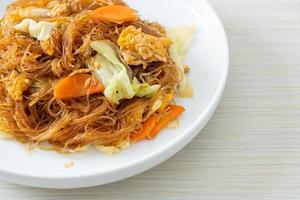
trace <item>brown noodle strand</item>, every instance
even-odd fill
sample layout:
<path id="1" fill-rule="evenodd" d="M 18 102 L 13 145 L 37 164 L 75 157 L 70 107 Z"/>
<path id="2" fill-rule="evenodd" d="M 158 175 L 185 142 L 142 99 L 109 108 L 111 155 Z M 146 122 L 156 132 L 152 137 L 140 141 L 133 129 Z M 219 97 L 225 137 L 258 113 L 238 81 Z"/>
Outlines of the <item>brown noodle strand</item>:
<path id="1" fill-rule="evenodd" d="M 128 140 L 130 133 L 140 129 L 142 123 L 152 114 L 151 107 L 155 99 L 135 97 L 129 100 L 122 100 L 118 106 L 114 104 L 102 94 L 96 94 L 64 101 L 54 99 L 53 93 L 58 82 L 65 77 L 81 73 L 92 73 L 87 67 L 88 60 L 97 53 L 90 48 L 91 41 L 100 40 L 110 40 L 116 47 L 120 32 L 130 25 L 140 28 L 146 33 L 158 37 L 163 37 L 166 33 L 163 27 L 156 23 L 151 23 L 141 20 L 137 22 L 124 24 L 108 24 L 100 22 L 94 23 L 87 15 L 92 11 L 100 6 L 116 4 L 127 5 L 121 0 L 56 0 L 60 3 L 66 5 L 66 9 L 60 11 L 56 17 L 36 18 L 34 20 L 59 21 L 59 27 L 53 30 L 50 39 L 46 42 L 40 42 L 25 33 L 18 32 L 11 27 L 20 22 L 23 18 L 16 12 L 21 8 L 32 6 L 37 7 L 47 7 L 52 0 L 17 0 L 8 7 L 5 17 L 1 20 L 0 41 L 0 130 L 8 133 L 21 142 L 29 144 L 31 148 L 38 146 L 43 149 L 54 150 L 59 152 L 70 153 L 86 150 L 91 144 L 102 145 L 116 145 Z M 167 63 L 152 63 L 144 70 L 143 65 L 131 67 L 134 76 L 141 81 L 145 81 L 151 84 L 158 84 L 162 86 L 161 93 L 172 90 L 181 78 L 181 72 L 170 58 Z M 13 71 L 20 76 L 26 77 L 30 82 L 30 86 L 24 91 L 21 99 L 17 100 L 11 98 L 7 92 L 6 85 Z"/>

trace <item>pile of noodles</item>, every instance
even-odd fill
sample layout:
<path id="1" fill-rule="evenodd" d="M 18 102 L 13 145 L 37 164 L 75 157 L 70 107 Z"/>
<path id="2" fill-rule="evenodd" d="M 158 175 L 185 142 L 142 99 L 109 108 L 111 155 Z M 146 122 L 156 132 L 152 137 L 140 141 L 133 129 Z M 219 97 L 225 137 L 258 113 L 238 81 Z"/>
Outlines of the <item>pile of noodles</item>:
<path id="1" fill-rule="evenodd" d="M 62 24 L 60 28 L 51 33 L 50 44 L 54 49 L 54 53 L 51 57 L 45 53 L 38 41 L 27 34 L 14 30 L 12 26 L 21 21 L 14 16 L 15 7 L 44 6 L 51 1 L 48 0 L 18 0 L 9 6 L 5 17 L 1 20 L 0 39 L 0 130 L 11 135 L 19 141 L 33 146 L 44 146 L 62 152 L 73 152 L 83 150 L 92 144 L 98 145 L 113 146 L 129 140 L 129 134 L 141 128 L 141 123 L 149 117 L 154 99 L 135 97 L 129 100 L 123 100 L 118 105 L 111 103 L 102 93 L 63 101 L 54 99 L 53 94 L 56 83 L 65 77 L 78 73 L 90 73 L 86 65 L 88 59 L 97 53 L 90 48 L 90 41 L 107 39 L 116 44 L 120 33 L 123 29 L 131 25 L 141 28 L 144 32 L 158 37 L 162 36 L 164 29 L 157 24 L 140 20 L 137 22 L 119 25 L 115 24 L 95 23 L 86 16 L 90 11 L 103 5 L 116 4 L 127 5 L 121 0 L 97 0 L 93 1 L 83 8 L 81 0 L 59 0 L 63 2 L 68 2 L 68 12 L 58 17 L 42 19 L 46 21 L 58 21 Z M 162 86 L 160 93 L 170 92 L 179 81 L 181 73 L 170 58 L 167 63 L 154 62 L 145 69 L 143 65 L 131 67 L 135 76 L 140 78 L 151 84 L 158 84 Z M 30 79 L 30 86 L 23 94 L 22 100 L 13 100 L 8 94 L 5 87 L 5 80 L 10 78 L 14 70 Z"/>

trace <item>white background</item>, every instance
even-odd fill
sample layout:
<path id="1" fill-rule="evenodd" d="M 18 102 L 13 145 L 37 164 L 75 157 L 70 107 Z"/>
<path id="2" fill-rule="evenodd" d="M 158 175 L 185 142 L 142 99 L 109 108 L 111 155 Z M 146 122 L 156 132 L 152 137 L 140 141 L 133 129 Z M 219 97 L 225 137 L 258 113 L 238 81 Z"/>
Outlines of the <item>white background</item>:
<path id="1" fill-rule="evenodd" d="M 145 173 L 123 181 L 105 186 L 87 189 L 65 190 L 48 190 L 36 189 L 0 182 L 0 199 L 24 199 L 41 200 L 56 199 L 60 200 L 99 199 L 161 199 L 166 200 L 171 199 L 236 200 L 253 200 L 300 199 L 300 0 L 209 0 L 218 12 L 228 33 L 231 50 L 231 65 L 229 81 L 222 102 L 213 118 L 203 132 L 185 149 L 168 161 Z"/>

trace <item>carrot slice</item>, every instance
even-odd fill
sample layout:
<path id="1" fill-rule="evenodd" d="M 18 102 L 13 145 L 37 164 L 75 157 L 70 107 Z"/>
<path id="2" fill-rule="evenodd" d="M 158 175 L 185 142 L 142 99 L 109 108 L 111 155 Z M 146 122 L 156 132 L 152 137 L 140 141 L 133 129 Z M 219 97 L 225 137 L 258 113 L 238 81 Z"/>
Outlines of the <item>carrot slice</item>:
<path id="1" fill-rule="evenodd" d="M 110 5 L 108 6 L 104 6 L 97 9 L 93 11 L 90 15 L 95 21 L 110 22 L 121 24 L 125 22 L 130 22 L 137 21 L 138 17 L 137 18 L 137 13 L 132 9 L 128 7 L 120 5 Z"/>
<path id="2" fill-rule="evenodd" d="M 88 7 L 92 2 L 91 0 L 81 0 L 81 6 L 84 8 Z"/>
<path id="3" fill-rule="evenodd" d="M 54 92 L 54 98 L 58 99 L 62 99 L 64 100 L 89 95 L 102 92 L 104 89 L 104 87 L 101 82 L 100 82 L 92 77 L 91 75 L 87 74 L 76 74 L 76 75 L 62 79 L 58 84 Z"/>
<path id="4" fill-rule="evenodd" d="M 142 124 L 142 128 L 136 133 L 134 133 L 130 134 L 130 141 L 133 142 L 137 142 L 146 139 L 148 136 L 149 138 L 150 133 L 154 128 L 158 120 L 157 116 L 156 115 L 152 115 Z"/>
<path id="5" fill-rule="evenodd" d="M 179 115 L 185 111 L 185 108 L 181 106 L 176 105 L 172 105 L 167 108 L 167 112 L 165 113 L 164 117 L 161 118 L 157 123 L 153 129 L 150 133 L 148 138 L 150 139 L 154 139 L 158 134 L 167 124 L 176 119 Z"/>

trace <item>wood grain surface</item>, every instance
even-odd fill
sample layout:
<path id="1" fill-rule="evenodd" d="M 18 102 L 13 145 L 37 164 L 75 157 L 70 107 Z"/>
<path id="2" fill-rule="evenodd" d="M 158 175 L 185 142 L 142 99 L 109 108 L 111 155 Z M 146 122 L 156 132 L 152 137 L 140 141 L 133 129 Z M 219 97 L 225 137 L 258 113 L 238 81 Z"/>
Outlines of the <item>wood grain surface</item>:
<path id="1" fill-rule="evenodd" d="M 120 182 L 104 186 L 87 189 L 67 190 L 52 190 L 36 189 L 0 182 L 0 199 L 60 200 L 101 199 L 131 200 L 135 199 L 178 200 L 188 199 L 215 200 L 282 200 L 300 200 L 300 0 L 209 0 L 220 15 L 228 34 L 231 51 L 231 64 L 229 80 L 223 100 L 213 118 L 202 133 L 189 145 L 177 155 L 155 168 L 142 174 Z"/>

